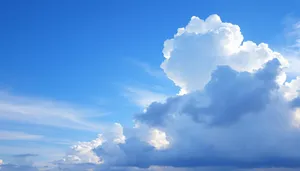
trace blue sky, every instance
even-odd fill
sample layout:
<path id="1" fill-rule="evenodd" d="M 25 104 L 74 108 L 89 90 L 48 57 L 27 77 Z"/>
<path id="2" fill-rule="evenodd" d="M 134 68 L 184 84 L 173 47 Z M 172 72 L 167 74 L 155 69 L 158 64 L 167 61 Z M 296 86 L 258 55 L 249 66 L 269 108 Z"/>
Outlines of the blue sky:
<path id="1" fill-rule="evenodd" d="M 176 96 L 180 89 L 190 92 L 195 90 L 190 82 L 195 77 L 189 77 L 190 73 L 186 73 L 187 67 L 195 62 L 191 60 L 171 63 L 164 67 L 160 67 L 165 58 L 163 53 L 164 43 L 167 39 L 172 39 L 178 28 L 187 26 L 193 15 L 205 19 L 214 13 L 220 16 L 223 22 L 233 23 L 239 26 L 245 41 L 251 41 L 258 44 L 264 42 L 273 50 L 279 52 L 291 61 L 297 63 L 300 52 L 291 47 L 300 36 L 300 30 L 294 30 L 293 24 L 298 22 L 300 2 L 296 0 L 278 1 L 243 1 L 233 0 L 225 1 L 217 0 L 204 2 L 195 0 L 187 1 L 140 1 L 136 0 L 128 1 L 79 1 L 59 0 L 45 1 L 30 0 L 26 1 L 16 0 L 6 0 L 0 2 L 0 59 L 0 159 L 8 163 L 16 161 L 14 155 L 27 154 L 36 154 L 40 157 L 32 156 L 37 164 L 60 159 L 72 145 L 79 141 L 89 141 L 96 138 L 98 134 L 110 129 L 110 125 L 116 122 L 120 123 L 124 128 L 134 126 L 134 116 L 142 111 L 152 102 L 161 100 L 171 96 Z M 297 66 L 286 71 L 288 78 L 295 78 Z M 244 71 L 235 63 L 229 63 L 224 62 L 238 71 Z M 178 49 L 185 49 L 178 40 Z M 209 38 L 207 48 L 214 47 L 209 45 Z M 210 59 L 200 58 L 205 61 Z M 200 88 L 200 84 L 194 84 Z"/>

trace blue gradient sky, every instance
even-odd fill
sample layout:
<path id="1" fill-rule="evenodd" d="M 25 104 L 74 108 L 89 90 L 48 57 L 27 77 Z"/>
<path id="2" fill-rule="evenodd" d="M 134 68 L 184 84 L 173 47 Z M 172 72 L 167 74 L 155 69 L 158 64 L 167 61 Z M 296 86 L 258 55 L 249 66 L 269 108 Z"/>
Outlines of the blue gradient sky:
<path id="1" fill-rule="evenodd" d="M 188 1 L 170 0 L 162 1 L 158 0 L 148 1 L 134 0 L 130 1 L 114 0 L 107 1 L 51 0 L 2 0 L 0 4 L 0 81 L 1 101 L 10 102 L 19 108 L 15 110 L 29 111 L 39 115 L 45 110 L 58 116 L 74 112 L 90 124 L 98 125 L 87 130 L 72 127 L 75 123 L 62 117 L 59 123 L 46 114 L 45 121 L 32 117 L 27 120 L 17 119 L 9 119 L 0 114 L 0 131 L 13 132 L 16 136 L 0 139 L 0 158 L 10 161 L 13 154 L 28 153 L 29 149 L 40 148 L 34 152 L 42 156 L 50 151 L 57 151 L 57 155 L 64 152 L 66 148 L 75 142 L 93 139 L 107 123 L 118 122 L 126 126 L 132 126 L 132 115 L 143 109 L 143 104 L 139 103 L 142 96 L 155 99 L 164 96 L 175 95 L 180 89 L 165 77 L 159 66 L 163 60 L 162 50 L 164 41 L 173 36 L 177 28 L 185 26 L 192 16 L 198 16 L 204 18 L 216 13 L 225 21 L 237 24 L 241 27 L 245 40 L 251 40 L 258 43 L 267 42 L 270 47 L 279 50 L 286 45 L 288 41 L 284 36 L 286 18 L 291 16 L 295 17 L 300 16 L 300 1 L 296 0 L 281 1 L 265 0 L 244 1 L 236 0 Z M 19 133 L 42 136 L 24 138 Z M 19 106 L 21 100 L 23 104 L 31 104 L 26 109 Z M 50 160 L 56 155 L 39 158 L 43 160 Z M 79 123 L 83 126 L 88 123 Z M 0 110 L 5 113 L 7 109 Z"/>

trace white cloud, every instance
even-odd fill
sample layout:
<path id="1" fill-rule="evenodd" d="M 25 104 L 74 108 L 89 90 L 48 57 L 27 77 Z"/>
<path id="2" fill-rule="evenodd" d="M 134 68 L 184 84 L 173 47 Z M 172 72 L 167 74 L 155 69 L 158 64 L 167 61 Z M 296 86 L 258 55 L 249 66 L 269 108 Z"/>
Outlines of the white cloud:
<path id="1" fill-rule="evenodd" d="M 41 99 L 17 96 L 4 92 L 0 92 L 0 120 L 11 120 L 19 122 L 41 125 L 45 125 L 57 127 L 63 127 L 67 128 L 76 129 L 86 130 L 98 132 L 101 128 L 100 123 L 97 124 L 87 119 L 89 116 L 97 114 L 101 117 L 102 113 L 95 111 L 82 108 L 62 102 L 59 102 L 51 100 L 43 100 Z"/>
<path id="2" fill-rule="evenodd" d="M 101 145 L 102 145 L 103 141 L 104 141 L 101 135 L 98 135 L 100 136 L 96 139 L 90 142 L 80 142 L 76 145 L 72 146 L 71 149 L 63 159 L 57 162 L 65 164 L 71 164 L 90 163 L 99 164 L 101 163 L 101 159 L 93 152 L 94 149 Z"/>
<path id="3" fill-rule="evenodd" d="M 228 65 L 238 71 L 247 71 L 252 72 L 257 69 L 261 68 L 264 63 L 273 58 L 278 58 L 285 67 L 288 63 L 279 53 L 272 51 L 265 42 L 258 45 L 251 41 L 247 41 L 243 42 L 243 36 L 238 25 L 222 22 L 218 15 L 211 15 L 205 21 L 197 17 L 192 17 L 186 28 L 180 28 L 173 38 L 165 41 L 163 53 L 166 60 L 160 65 L 166 74 L 175 84 L 183 89 L 182 92 L 188 92 L 197 90 L 201 90 L 210 79 L 210 75 L 217 65 Z"/>
<path id="4" fill-rule="evenodd" d="M 6 131 L 0 130 L 0 140 L 38 140 L 42 138 L 44 137 L 40 135 L 38 135 L 29 134 L 22 132 L 10 131 Z"/>
<path id="5" fill-rule="evenodd" d="M 292 100 L 298 97 L 299 97 L 300 93 L 300 77 L 296 77 L 296 78 L 292 80 L 289 82 L 285 82 L 283 86 L 282 85 L 281 89 L 284 94 L 284 97 L 288 100 Z"/>
<path id="6" fill-rule="evenodd" d="M 194 16 L 186 28 L 180 29 L 174 38 L 166 41 L 164 51 L 165 60 L 162 66 L 168 77 L 184 90 L 188 95 L 169 98 L 162 103 L 154 102 L 136 119 L 141 125 L 123 134 L 126 138 L 125 144 L 114 146 L 114 153 L 120 156 L 112 161 L 104 147 L 99 147 L 98 156 L 103 158 L 104 164 L 106 160 L 112 166 L 123 165 L 139 167 L 145 167 L 153 165 L 187 168 L 199 166 L 224 167 L 229 166 L 237 168 L 247 167 L 251 168 L 260 167 L 271 167 L 275 164 L 279 167 L 293 167 L 298 161 L 299 154 L 295 152 L 300 150 L 296 142 L 300 139 L 298 128 L 293 125 L 295 118 L 293 114 L 294 108 L 290 107 L 291 97 L 295 98 L 298 87 L 285 82 L 286 74 L 280 70 L 289 65 L 282 55 L 271 50 L 267 44 L 262 43 L 258 45 L 250 41 L 243 42 L 243 37 L 238 26 L 230 23 L 224 23 L 218 16 L 214 15 L 204 21 Z M 217 65 L 229 65 L 232 69 L 225 67 L 217 68 Z M 158 147 L 162 144 L 166 145 L 163 151 Z M 278 58 L 270 62 L 264 67 L 265 63 L 274 58 Z M 200 90 L 200 92 L 190 92 Z"/>
<path id="7" fill-rule="evenodd" d="M 181 88 L 184 95 L 172 97 L 165 99 L 164 95 L 138 89 L 128 88 L 129 96 L 134 102 L 148 109 L 135 116 L 137 125 L 133 128 L 124 129 L 120 124 L 116 124 L 110 129 L 104 130 L 98 138 L 90 142 L 82 142 L 72 147 L 63 159 L 57 162 L 58 166 L 68 167 L 72 170 L 86 168 L 99 171 L 126 170 L 131 171 L 136 170 L 186 170 L 193 171 L 197 170 L 226 171 L 253 171 L 257 168 L 266 168 L 266 170 L 275 170 L 300 168 L 300 148 L 298 143 L 300 139 L 300 130 L 296 123 L 298 122 L 300 104 L 298 100 L 300 87 L 298 78 L 289 82 L 285 82 L 286 74 L 281 70 L 288 66 L 287 60 L 279 53 L 272 50 L 264 43 L 259 44 L 249 41 L 244 41 L 239 26 L 229 23 L 222 22 L 219 16 L 213 15 L 204 20 L 194 16 L 185 28 L 179 28 L 173 38 L 165 41 L 163 51 L 165 59 L 161 66 L 168 77 Z"/>
<path id="8" fill-rule="evenodd" d="M 159 150 L 168 148 L 168 147 L 170 143 L 167 139 L 166 133 L 158 129 L 156 129 L 152 128 L 151 130 L 150 128 L 149 134 L 150 134 L 148 138 L 148 143 L 154 147 Z"/>
<path id="9" fill-rule="evenodd" d="M 105 129 L 103 134 L 99 134 L 97 138 L 89 142 L 78 142 L 76 145 L 72 146 L 70 150 L 62 160 L 59 160 L 54 163 L 56 163 L 62 165 L 84 164 L 86 163 L 93 164 L 103 164 L 103 160 L 101 157 L 97 156 L 94 150 L 99 147 L 104 146 L 109 150 L 111 150 L 109 148 L 110 144 L 121 144 L 125 142 L 125 137 L 123 134 L 123 128 L 119 123 L 115 123 L 110 129 L 106 130 Z M 109 145 L 104 143 L 109 142 Z"/>

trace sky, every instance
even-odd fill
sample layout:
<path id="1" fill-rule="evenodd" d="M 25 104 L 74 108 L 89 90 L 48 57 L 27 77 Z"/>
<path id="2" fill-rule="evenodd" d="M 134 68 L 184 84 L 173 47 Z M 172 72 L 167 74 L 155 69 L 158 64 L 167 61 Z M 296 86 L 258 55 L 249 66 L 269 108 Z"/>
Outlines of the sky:
<path id="1" fill-rule="evenodd" d="M 161 1 L 157 0 L 149 1 L 133 0 L 129 1 L 31 0 L 2 0 L 0 7 L 0 171 L 57 171 L 61 170 L 84 171 L 262 171 L 295 171 L 300 169 L 300 150 L 298 145 L 300 141 L 300 43 L 300 2 L 296 0 L 276 1 L 266 0 L 240 1 L 236 0 L 188 1 L 169 0 Z"/>

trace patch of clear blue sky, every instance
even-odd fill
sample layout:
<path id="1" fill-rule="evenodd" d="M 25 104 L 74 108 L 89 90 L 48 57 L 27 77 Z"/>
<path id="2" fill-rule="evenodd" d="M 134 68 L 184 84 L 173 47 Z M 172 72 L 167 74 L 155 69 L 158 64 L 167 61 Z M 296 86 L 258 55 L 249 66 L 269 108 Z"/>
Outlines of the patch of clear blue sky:
<path id="1" fill-rule="evenodd" d="M 178 91 L 170 81 L 162 80 L 150 76 L 127 59 L 145 62 L 158 69 L 163 59 L 162 53 L 163 43 L 166 39 L 171 38 L 178 28 L 186 25 L 192 15 L 204 18 L 215 13 L 221 16 L 222 20 L 237 24 L 241 27 L 245 40 L 251 40 L 257 43 L 264 42 L 271 44 L 278 44 L 277 36 L 281 34 L 283 30 L 282 22 L 285 16 L 291 13 L 299 16 L 300 0 L 294 0 L 277 1 L 271 0 L 254 0 L 250 1 L 232 0 L 189 0 L 185 1 L 179 0 L 87 0 L 1 0 L 0 5 L 0 89 L 8 89 L 18 95 L 48 98 L 103 109 L 114 114 L 98 119 L 113 122 L 117 121 L 126 124 L 130 124 L 132 113 L 137 112 L 137 108 L 131 105 L 122 95 L 122 86 L 138 84 L 143 84 L 151 86 L 159 85 L 166 87 L 170 94 Z M 46 133 L 55 136 L 64 136 L 64 134 L 54 135 L 57 130 L 44 127 Z M 14 128 L 16 124 L 3 123 L 1 128 Z M 22 129 L 36 133 L 30 125 L 23 125 Z M 65 134 L 73 135 L 72 131 L 65 131 Z"/>

